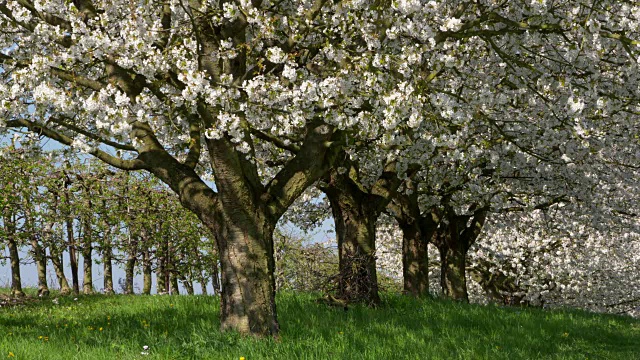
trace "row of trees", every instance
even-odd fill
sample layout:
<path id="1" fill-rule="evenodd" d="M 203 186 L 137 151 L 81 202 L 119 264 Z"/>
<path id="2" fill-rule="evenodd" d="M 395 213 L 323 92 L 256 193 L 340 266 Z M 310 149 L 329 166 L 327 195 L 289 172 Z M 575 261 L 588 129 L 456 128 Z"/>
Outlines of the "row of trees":
<path id="1" fill-rule="evenodd" d="M 339 262 L 338 296 L 351 301 L 379 303 L 376 255 L 376 223 L 385 210 L 399 221 L 403 233 L 405 290 L 418 295 L 427 291 L 427 243 L 439 248 L 444 295 L 467 300 L 466 256 L 492 214 L 524 213 L 535 218 L 537 212 L 562 208 L 564 235 L 578 222 L 581 233 L 596 229 L 605 235 L 610 227 L 635 235 L 637 161 L 639 44 L 638 6 L 634 1 L 566 2 L 538 1 L 331 1 L 185 1 L 143 2 L 133 8 L 128 1 L 87 0 L 34 2 L 23 0 L 0 4 L 0 127 L 26 130 L 81 150 L 119 169 L 148 171 L 175 191 L 182 205 L 195 214 L 214 237 L 221 267 L 221 327 L 246 333 L 277 336 L 279 330 L 275 300 L 274 230 L 286 211 L 314 207 L 314 189 L 324 192 L 336 224 Z"/>
<path id="2" fill-rule="evenodd" d="M 94 290 L 93 262 L 97 259 L 102 263 L 103 293 L 114 294 L 113 265 L 124 268 L 125 277 L 120 284 L 125 293 L 133 293 L 135 273 L 143 273 L 143 293 L 148 294 L 152 291 L 152 272 L 156 274 L 158 293 L 177 293 L 179 281 L 189 294 L 194 292 L 193 283 L 198 281 L 206 294 L 207 284 L 211 281 L 215 292 L 220 293 L 218 262 L 214 246 L 196 218 L 182 208 L 164 186 L 148 176 L 113 171 L 100 163 L 58 152 L 43 153 L 32 146 L 17 146 L 15 144 L 2 149 L 2 160 L 0 166 L 3 187 L 0 191 L 0 236 L 8 251 L 8 259 L 11 265 L 11 294 L 17 296 L 23 296 L 20 275 L 20 263 L 19 250 L 28 249 L 29 256 L 36 266 L 38 277 L 38 295 L 48 296 L 47 265 L 52 265 L 61 294 L 74 293 L 92 294 Z M 65 275 L 67 266 L 71 271 L 70 282 Z M 83 273 L 78 272 L 81 258 Z M 170 217 L 162 217 L 164 213 L 175 214 Z"/>

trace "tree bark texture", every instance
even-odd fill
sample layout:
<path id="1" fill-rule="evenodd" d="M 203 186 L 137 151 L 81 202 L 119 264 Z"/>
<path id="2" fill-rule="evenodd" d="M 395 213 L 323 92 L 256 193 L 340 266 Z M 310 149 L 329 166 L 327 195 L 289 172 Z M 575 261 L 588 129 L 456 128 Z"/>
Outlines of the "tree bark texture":
<path id="1" fill-rule="evenodd" d="M 404 293 L 417 297 L 425 296 L 429 294 L 428 244 L 429 234 L 423 234 L 416 220 L 410 222 L 398 222 L 403 233 L 402 254 L 403 276 L 403 289 Z"/>
<path id="2" fill-rule="evenodd" d="M 325 191 L 330 201 L 335 225 L 338 243 L 339 261 L 338 296 L 343 300 L 351 302 L 362 302 L 372 306 L 380 303 L 376 268 L 375 243 L 375 229 L 376 221 L 380 213 L 375 206 L 371 206 L 371 202 L 366 194 L 356 189 L 349 188 L 349 184 L 342 184 L 335 187 L 331 186 Z"/>
<path id="3" fill-rule="evenodd" d="M 268 219 L 261 213 L 260 209 L 247 206 L 240 206 L 242 202 L 236 202 L 236 206 L 226 206 L 217 212 L 220 218 L 215 223 L 214 232 L 219 252 L 221 267 L 221 286 L 223 290 L 221 294 L 221 304 L 222 330 L 234 329 L 242 333 L 262 335 L 270 334 L 276 336 L 279 332 L 279 326 L 276 313 L 274 272 L 275 264 L 273 257 L 273 233 L 275 226 L 275 221 Z"/>
<path id="4" fill-rule="evenodd" d="M 456 215 L 452 209 L 447 209 L 445 214 L 447 221 L 441 223 L 434 238 L 434 242 L 440 253 L 441 263 L 441 285 L 444 296 L 457 300 L 468 302 L 468 297 L 466 281 L 466 256 L 469 248 L 475 241 L 479 235 L 486 219 L 487 209 L 476 210 L 472 215 Z"/>

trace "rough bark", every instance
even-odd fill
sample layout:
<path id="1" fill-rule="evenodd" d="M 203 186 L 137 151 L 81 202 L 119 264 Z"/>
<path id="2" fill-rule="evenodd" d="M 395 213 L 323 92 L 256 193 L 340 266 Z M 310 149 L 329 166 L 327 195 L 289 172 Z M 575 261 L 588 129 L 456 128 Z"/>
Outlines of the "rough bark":
<path id="1" fill-rule="evenodd" d="M 213 231 L 217 242 L 221 266 L 221 286 L 223 290 L 221 296 L 221 315 L 223 320 L 221 325 L 223 330 L 234 329 L 242 333 L 260 335 L 269 335 L 277 336 L 279 329 L 276 312 L 274 272 L 275 264 L 273 257 L 273 232 L 276 222 L 269 218 L 257 208 L 248 206 L 241 206 L 241 202 L 235 202 L 235 206 L 231 205 L 233 199 L 224 199 L 229 201 L 228 206 L 220 207 L 216 213 L 221 217 L 213 225 Z"/>
<path id="2" fill-rule="evenodd" d="M 403 293 L 418 297 L 429 295 L 428 242 L 430 235 L 425 234 L 421 231 L 417 221 L 405 222 L 398 221 L 403 234 L 402 253 L 403 275 Z"/>
<path id="3" fill-rule="evenodd" d="M 347 191 L 336 190 L 338 191 L 328 191 L 327 194 L 330 200 L 335 226 L 338 243 L 339 266 L 338 293 L 339 298 L 351 302 L 363 302 L 370 305 L 376 305 L 380 303 L 376 268 L 375 245 L 375 227 L 378 213 L 368 205 L 368 202 L 361 197 Z"/>
<path id="4" fill-rule="evenodd" d="M 348 176 L 332 171 L 329 184 L 324 190 L 329 199 L 335 224 L 339 257 L 338 297 L 349 302 L 363 302 L 374 306 L 380 302 L 377 279 L 375 255 L 375 223 L 379 214 L 366 194 L 351 182 Z"/>
<path id="5" fill-rule="evenodd" d="M 434 242 L 440 253 L 441 265 L 441 285 L 444 296 L 457 300 L 468 302 L 468 296 L 466 282 L 466 256 L 469 248 L 475 241 L 479 235 L 486 219 L 487 209 L 474 210 L 473 215 L 456 215 L 452 209 L 446 208 L 444 215 L 447 219 L 447 223 L 441 223 L 434 238 Z"/>
<path id="6" fill-rule="evenodd" d="M 440 253 L 441 267 L 441 285 L 444 296 L 456 300 L 468 302 L 468 296 L 466 282 L 466 246 L 459 241 L 456 236 L 449 236 L 452 234 L 443 234 L 442 236 L 447 238 L 438 248 Z"/>

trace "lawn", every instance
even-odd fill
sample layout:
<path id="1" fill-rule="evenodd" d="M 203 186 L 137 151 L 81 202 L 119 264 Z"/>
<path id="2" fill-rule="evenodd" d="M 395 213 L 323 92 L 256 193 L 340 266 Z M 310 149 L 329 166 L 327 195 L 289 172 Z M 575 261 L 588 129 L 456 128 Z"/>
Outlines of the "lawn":
<path id="1" fill-rule="evenodd" d="M 346 311 L 313 302 L 317 295 L 285 293 L 277 297 L 281 334 L 280 341 L 245 338 L 236 334 L 219 332 L 218 298 L 209 296 L 151 296 L 103 295 L 59 297 L 33 301 L 24 305 L 0 307 L 0 358 L 28 359 L 242 359 L 441 359 L 640 359 L 640 321 L 627 317 L 596 314 L 579 311 L 551 311 L 462 304 L 432 299 L 416 300 L 399 295 L 385 294 L 383 305 L 376 309 L 355 306 Z"/>

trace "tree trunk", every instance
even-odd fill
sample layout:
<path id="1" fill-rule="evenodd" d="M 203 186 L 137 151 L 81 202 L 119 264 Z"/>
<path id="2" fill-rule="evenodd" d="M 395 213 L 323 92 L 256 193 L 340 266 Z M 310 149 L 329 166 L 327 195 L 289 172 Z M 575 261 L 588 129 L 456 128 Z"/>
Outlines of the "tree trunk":
<path id="1" fill-rule="evenodd" d="M 62 253 L 57 251 L 53 251 L 53 248 L 50 248 L 51 256 L 50 255 L 51 260 L 60 288 L 60 295 L 67 295 L 72 292 L 64 272 L 63 257 Z"/>
<path id="2" fill-rule="evenodd" d="M 276 314 L 273 245 L 273 233 L 276 221 L 269 219 L 258 206 L 242 206 L 234 195 L 222 201 L 228 202 L 224 207 L 220 206 L 215 213 L 218 221 L 204 222 L 212 231 L 217 242 L 221 267 L 221 330 L 235 330 L 245 334 L 278 336 L 279 328 Z"/>
<path id="3" fill-rule="evenodd" d="M 441 263 L 441 284 L 444 295 L 452 299 L 468 302 L 468 296 L 466 284 L 466 255 L 468 250 L 480 234 L 483 226 L 486 219 L 487 209 L 484 208 L 473 211 L 473 215 L 456 215 L 453 209 L 447 206 L 445 212 L 447 219 L 447 224 L 441 224 L 434 238 L 434 242 L 440 253 Z"/>
<path id="4" fill-rule="evenodd" d="M 207 279 L 203 276 L 201 272 L 200 273 L 197 280 L 201 287 L 202 296 L 203 295 L 208 295 L 207 284 L 208 283 Z"/>
<path id="5" fill-rule="evenodd" d="M 143 288 L 142 293 L 148 296 L 151 292 L 152 284 L 152 268 L 151 263 L 150 252 L 148 248 L 143 252 Z"/>
<path id="6" fill-rule="evenodd" d="M 15 231 L 10 230 L 7 235 L 7 243 L 9 251 L 10 261 L 11 276 L 12 280 L 11 285 L 11 296 L 20 297 L 24 297 L 25 293 L 23 292 L 21 284 L 20 261 L 17 242 L 15 236 Z M 9 226 L 13 228 L 13 223 Z M 5 217 L 5 223 L 7 220 Z"/>
<path id="7" fill-rule="evenodd" d="M 127 258 L 125 262 L 125 283 L 124 294 L 134 294 L 134 285 L 135 267 L 136 259 L 135 254 L 129 253 Z"/>
<path id="8" fill-rule="evenodd" d="M 179 289 L 178 278 L 177 274 L 173 273 L 172 272 L 170 276 L 170 280 L 169 289 L 170 295 L 178 295 L 180 294 Z"/>
<path id="9" fill-rule="evenodd" d="M 94 290 L 92 280 L 93 280 L 92 271 L 93 260 L 92 257 L 92 242 L 90 225 L 86 219 L 85 220 L 84 239 L 82 248 L 83 264 L 83 294 L 93 294 Z"/>
<path id="10" fill-rule="evenodd" d="M 66 217 L 65 221 L 67 236 L 67 243 L 69 251 L 70 263 L 71 270 L 72 276 L 73 292 L 77 295 L 80 291 L 78 269 L 78 255 L 76 250 L 76 246 L 75 242 L 73 224 L 73 219 L 71 207 L 70 190 L 69 191 L 70 182 L 66 181 L 65 184 L 64 197 L 66 208 Z"/>
<path id="11" fill-rule="evenodd" d="M 219 295 L 221 292 L 221 287 L 220 283 L 219 270 L 218 262 L 217 260 L 213 262 L 212 267 L 212 275 L 211 273 L 212 287 L 213 295 Z"/>
<path id="12" fill-rule="evenodd" d="M 376 305 L 380 303 L 376 268 L 375 245 L 375 227 L 377 219 L 380 213 L 370 203 L 366 194 L 357 191 L 351 191 L 346 187 L 328 188 L 325 192 L 329 198 L 335 223 L 336 233 L 338 243 L 339 263 L 338 296 L 342 299 L 352 302 L 363 302 L 369 305 Z"/>
<path id="13" fill-rule="evenodd" d="M 156 276 L 157 290 L 157 295 L 164 295 L 168 293 L 168 289 L 165 278 L 165 273 L 166 275 L 164 260 L 164 255 L 158 256 L 156 260 L 157 264 Z"/>
<path id="14" fill-rule="evenodd" d="M 38 296 L 43 297 L 47 297 L 50 293 L 47 282 L 46 269 L 46 265 L 47 261 L 46 256 L 46 250 L 41 246 L 36 237 L 32 236 L 31 239 L 31 243 L 37 270 L 38 280 Z"/>
<path id="15" fill-rule="evenodd" d="M 429 234 L 423 234 L 418 225 L 417 221 L 405 222 L 398 221 L 403 234 L 402 253 L 403 277 L 403 287 L 404 293 L 417 297 L 425 296 L 429 294 L 428 247 Z"/>
<path id="16" fill-rule="evenodd" d="M 113 266 L 112 262 L 113 258 L 113 252 L 111 244 L 108 240 L 104 240 L 108 242 L 105 245 L 103 252 L 103 271 L 104 275 L 103 282 L 103 289 L 104 293 L 108 295 L 112 295 L 115 293 L 113 283 Z"/>
<path id="17" fill-rule="evenodd" d="M 194 295 L 194 292 L 193 281 L 189 279 L 183 279 L 182 281 L 186 292 L 189 295 Z"/>
<path id="18" fill-rule="evenodd" d="M 68 250 L 69 248 L 70 266 L 72 275 L 72 279 L 73 293 L 77 295 L 80 291 L 78 269 L 78 253 L 77 255 L 73 229 L 73 220 L 67 220 L 66 222 L 67 236 Z"/>
<path id="19" fill-rule="evenodd" d="M 449 240 L 443 245 L 438 247 L 440 252 L 441 268 L 441 284 L 444 295 L 449 298 L 468 302 L 468 296 L 466 282 L 466 250 L 459 241 Z"/>

